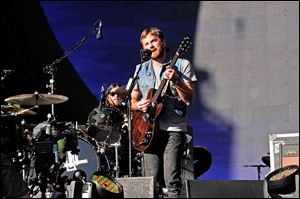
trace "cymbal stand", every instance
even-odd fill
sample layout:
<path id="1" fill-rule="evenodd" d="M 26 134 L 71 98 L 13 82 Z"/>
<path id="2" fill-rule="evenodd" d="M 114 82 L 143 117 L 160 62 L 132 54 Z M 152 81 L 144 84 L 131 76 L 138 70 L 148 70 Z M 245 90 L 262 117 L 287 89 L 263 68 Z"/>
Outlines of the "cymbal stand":
<path id="1" fill-rule="evenodd" d="M 46 85 L 46 88 L 50 88 L 50 93 L 53 94 L 54 94 L 55 89 L 54 87 L 55 79 L 54 81 L 55 76 L 54 78 L 54 73 L 51 73 L 51 79 L 49 80 L 49 84 Z M 54 104 L 51 104 L 51 114 L 54 120 L 55 120 L 54 108 Z"/>
<path id="2" fill-rule="evenodd" d="M 72 47 L 62 55 L 62 56 L 43 68 L 43 72 L 51 75 L 50 84 L 47 84 L 46 87 L 51 89 L 51 94 L 54 94 L 55 88 L 54 89 L 55 78 L 55 74 L 57 71 L 57 67 L 55 66 L 59 63 L 66 57 L 76 49 L 79 47 L 86 41 L 94 34 L 98 31 L 102 24 L 101 20 L 97 20 L 94 24 L 90 32 L 87 34 L 79 41 Z M 54 104 L 51 104 L 51 113 L 53 118 L 55 119 L 54 108 Z M 96 28 L 97 23 L 98 24 L 100 24 L 98 28 Z"/>
<path id="3" fill-rule="evenodd" d="M 120 171 L 119 164 L 119 159 L 118 161 L 119 157 L 118 159 L 119 155 L 118 152 L 118 148 L 120 145 L 120 143 L 115 143 L 110 145 L 113 146 L 115 149 L 115 165 L 113 170 L 115 171 L 115 178 L 118 178 L 119 176 Z"/>

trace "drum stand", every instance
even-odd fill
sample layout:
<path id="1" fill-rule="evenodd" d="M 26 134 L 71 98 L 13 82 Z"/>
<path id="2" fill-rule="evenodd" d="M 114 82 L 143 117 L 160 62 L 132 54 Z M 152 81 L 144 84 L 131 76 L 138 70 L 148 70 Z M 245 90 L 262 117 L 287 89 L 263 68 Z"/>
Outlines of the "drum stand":
<path id="1" fill-rule="evenodd" d="M 120 168 L 119 168 L 118 153 L 118 147 L 120 147 L 120 143 L 114 143 L 116 144 L 112 144 L 110 145 L 115 147 L 115 165 L 113 170 L 115 171 L 115 178 L 118 178 L 119 176 Z"/>

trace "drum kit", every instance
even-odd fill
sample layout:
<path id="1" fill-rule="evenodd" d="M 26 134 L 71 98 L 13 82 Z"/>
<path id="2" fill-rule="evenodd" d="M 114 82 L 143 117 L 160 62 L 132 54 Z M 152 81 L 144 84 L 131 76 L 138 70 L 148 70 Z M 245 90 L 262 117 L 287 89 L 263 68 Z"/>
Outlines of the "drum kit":
<path id="1" fill-rule="evenodd" d="M 38 124 L 26 124 L 25 120 L 19 121 L 24 116 L 38 115 L 38 113 L 32 110 L 39 106 L 59 104 L 67 101 L 68 97 L 62 95 L 38 93 L 36 92 L 32 94 L 24 94 L 12 96 L 5 99 L 8 105 L 1 105 L 1 140 L 5 138 L 10 143 L 15 142 L 12 151 L 17 155 L 13 155 L 13 161 L 20 166 L 23 175 L 23 179 L 31 190 L 31 196 L 37 195 L 38 192 L 44 195 L 49 191 L 49 185 L 55 190 L 64 191 L 65 184 L 77 179 L 73 176 L 80 170 L 84 173 L 83 178 L 86 182 L 91 179 L 95 172 L 101 173 L 112 178 L 124 177 L 128 176 L 128 147 L 127 149 L 128 142 L 126 124 L 126 113 L 116 108 L 112 107 L 95 108 L 88 116 L 86 125 L 78 125 L 71 122 L 59 122 L 48 116 L 48 120 Z M 142 176 L 142 154 L 134 150 L 133 165 L 133 176 Z M 118 90 L 120 96 L 126 94 L 123 87 Z M 19 107 L 21 106 L 33 106 L 27 109 Z M 3 146 L 5 149 L 10 147 Z"/>
<path id="2" fill-rule="evenodd" d="M 115 191 L 110 191 L 107 197 L 111 197 L 111 194 L 117 194 L 118 199 L 123 193 L 115 179 L 119 177 L 126 176 L 129 172 L 129 177 L 134 176 L 141 176 L 143 172 L 142 163 L 142 158 L 143 154 L 131 148 L 130 140 L 130 120 L 126 119 L 131 114 L 118 109 L 105 106 L 96 108 L 89 114 L 87 124 L 78 126 L 77 122 L 58 122 L 55 117 L 54 109 L 54 105 L 68 101 L 68 97 L 61 95 L 54 94 L 55 76 L 57 69 L 57 65 L 66 57 L 90 38 L 92 35 L 97 33 L 97 37 L 102 34 L 102 20 L 97 20 L 89 32 L 78 42 L 61 56 L 48 65 L 43 68 L 43 72 L 51 76 L 50 83 L 45 86 L 51 90 L 49 94 L 35 92 L 31 94 L 22 94 L 9 97 L 4 100 L 9 105 L 1 105 L 1 149 L 6 149 L 13 154 L 18 154 L 12 156 L 13 162 L 20 165 L 24 180 L 30 188 L 30 192 L 33 197 L 40 192 L 42 198 L 54 196 L 77 197 L 90 196 L 90 192 L 86 192 L 89 188 L 90 183 L 86 181 L 94 182 L 97 192 L 103 194 L 103 190 L 113 186 Z M 32 110 L 40 107 L 38 106 L 51 106 L 51 112 L 47 116 L 47 120 L 36 125 L 26 124 L 25 120 L 20 121 L 20 117 L 38 115 L 38 113 Z M 2 87 L 2 81 L 6 79 L 9 75 L 13 74 L 14 70 L 1 70 L 1 89 Z M 124 86 L 117 90 L 119 96 L 129 95 Z M 72 195 L 78 192 L 76 185 L 78 181 L 81 182 L 82 195 Z M 24 109 L 19 106 L 31 106 L 31 108 Z M 130 156 L 133 152 L 134 156 Z"/>

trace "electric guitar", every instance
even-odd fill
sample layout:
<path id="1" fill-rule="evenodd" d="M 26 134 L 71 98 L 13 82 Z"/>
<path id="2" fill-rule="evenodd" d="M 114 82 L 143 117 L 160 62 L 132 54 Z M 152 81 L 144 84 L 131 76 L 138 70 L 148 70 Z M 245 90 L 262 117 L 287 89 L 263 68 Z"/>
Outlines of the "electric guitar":
<path id="1" fill-rule="evenodd" d="M 148 91 L 147 98 L 151 100 L 151 102 L 146 111 L 146 112 L 139 111 L 134 111 L 132 115 L 132 143 L 134 148 L 139 151 L 143 151 L 147 149 L 150 145 L 153 139 L 154 134 L 156 126 L 156 120 L 160 113 L 163 108 L 163 104 L 161 101 L 161 94 L 169 80 L 163 78 L 159 87 L 157 90 L 151 89 Z M 191 36 L 185 36 L 174 56 L 171 62 L 169 67 L 173 68 L 177 60 L 183 53 L 187 51 L 191 43 Z"/>

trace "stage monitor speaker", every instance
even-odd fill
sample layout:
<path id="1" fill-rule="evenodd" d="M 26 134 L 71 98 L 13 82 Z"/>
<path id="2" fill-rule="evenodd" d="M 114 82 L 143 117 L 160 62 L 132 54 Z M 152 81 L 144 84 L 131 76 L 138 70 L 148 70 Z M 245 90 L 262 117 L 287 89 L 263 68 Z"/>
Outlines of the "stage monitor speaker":
<path id="1" fill-rule="evenodd" d="M 226 181 L 220 180 L 187 180 L 185 182 L 183 190 L 181 194 L 181 198 L 264 198 L 263 185 L 263 181 L 253 180 L 230 180 Z"/>
<path id="2" fill-rule="evenodd" d="M 153 177 L 128 177 L 126 178 L 117 178 L 117 180 L 123 187 L 124 194 L 124 198 L 155 198 L 156 189 L 155 182 L 155 178 Z"/>

